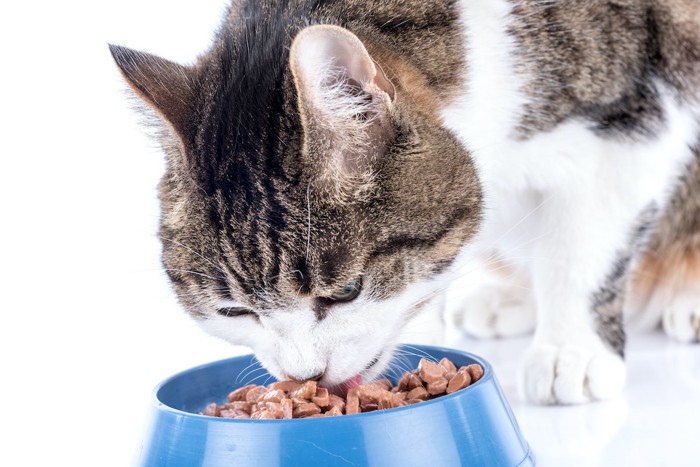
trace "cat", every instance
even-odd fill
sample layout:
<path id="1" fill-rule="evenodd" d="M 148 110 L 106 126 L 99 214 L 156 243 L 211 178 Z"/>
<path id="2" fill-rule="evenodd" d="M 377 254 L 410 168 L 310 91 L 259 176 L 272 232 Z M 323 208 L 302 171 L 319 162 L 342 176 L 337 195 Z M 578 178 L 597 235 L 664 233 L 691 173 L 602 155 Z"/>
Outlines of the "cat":
<path id="1" fill-rule="evenodd" d="M 488 0 L 237 0 L 230 6 L 209 50 L 189 66 L 112 44 L 110 50 L 128 85 L 155 115 L 168 166 L 160 184 L 162 256 L 164 267 L 183 307 L 212 335 L 253 348 L 260 362 L 277 378 L 314 379 L 328 385 L 350 385 L 375 378 L 387 368 L 399 337 L 409 319 L 443 298 L 446 285 L 459 277 L 465 264 L 480 258 L 493 269 L 508 268 L 508 277 L 464 300 L 460 319 L 467 333 L 504 336 L 534 330 L 533 344 L 524 359 L 521 386 L 525 398 L 535 404 L 574 404 L 615 397 L 625 388 L 623 309 L 662 320 L 667 333 L 680 341 L 700 341 L 700 6 L 693 0 Z"/>

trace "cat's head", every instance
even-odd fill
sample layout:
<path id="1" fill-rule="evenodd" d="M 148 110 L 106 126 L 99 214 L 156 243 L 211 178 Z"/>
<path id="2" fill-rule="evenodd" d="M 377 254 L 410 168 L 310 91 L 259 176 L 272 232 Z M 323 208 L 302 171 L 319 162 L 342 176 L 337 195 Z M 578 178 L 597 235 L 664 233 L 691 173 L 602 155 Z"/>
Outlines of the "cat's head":
<path id="1" fill-rule="evenodd" d="M 380 67 L 368 50 L 373 47 L 341 27 L 317 25 L 279 30 L 230 27 L 221 31 L 212 50 L 191 66 L 184 66 L 147 54 L 112 45 L 112 54 L 131 88 L 156 113 L 161 123 L 160 138 L 167 154 L 167 170 L 160 184 L 162 261 L 183 306 L 209 332 L 236 344 L 249 345 L 271 373 L 282 378 L 304 379 L 321 375 L 325 384 L 338 384 L 358 376 L 373 378 L 386 368 L 398 336 L 412 313 L 442 285 L 440 280 L 477 230 L 481 212 L 481 190 L 469 155 L 418 96 L 409 92 L 391 66 Z"/>

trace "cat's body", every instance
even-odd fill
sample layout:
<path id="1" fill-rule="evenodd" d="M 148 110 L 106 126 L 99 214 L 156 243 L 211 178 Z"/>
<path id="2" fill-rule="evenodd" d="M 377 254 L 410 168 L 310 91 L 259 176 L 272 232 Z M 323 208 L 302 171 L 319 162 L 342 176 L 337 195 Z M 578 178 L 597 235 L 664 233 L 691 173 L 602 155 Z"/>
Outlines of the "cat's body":
<path id="1" fill-rule="evenodd" d="M 211 50 L 191 68 L 119 47 L 112 51 L 130 86 L 160 114 L 169 165 L 161 186 L 164 262 L 184 306 L 213 334 L 254 348 L 262 362 L 277 376 L 317 377 L 330 384 L 375 376 L 388 362 L 397 337 L 412 312 L 440 291 L 470 257 L 493 254 L 510 267 L 525 286 L 515 290 L 510 279 L 489 293 L 520 296 L 523 309 L 501 317 L 476 297 L 465 302 L 464 327 L 477 334 L 507 334 L 532 329 L 537 308 L 536 339 L 525 363 L 524 393 L 537 403 L 574 403 L 609 397 L 620 391 L 624 380 L 622 307 L 665 311 L 668 332 L 682 340 L 699 340 L 700 328 L 700 9 L 689 1 L 420 1 L 416 0 L 287 2 L 235 2 Z"/>
<path id="2" fill-rule="evenodd" d="M 699 7 L 684 10 L 656 6 L 651 2 L 513 2 L 505 1 L 464 2 L 464 15 L 469 46 L 466 61 L 472 69 L 463 97 L 442 111 L 446 122 L 470 149 L 479 170 L 486 201 L 486 219 L 477 243 L 517 269 L 514 274 L 526 277 L 522 281 L 503 280 L 503 290 L 489 290 L 490 294 L 525 295 L 520 302 L 537 308 L 538 324 L 533 348 L 527 358 L 524 391 L 529 398 L 538 402 L 581 402 L 590 398 L 603 398 L 618 391 L 623 371 L 613 354 L 623 355 L 624 337 L 622 308 L 626 276 L 637 268 L 650 229 L 658 231 L 655 213 L 666 212 L 681 175 L 700 166 L 700 107 L 697 100 L 700 81 Z M 508 310 L 521 316 L 501 316 L 470 298 L 465 303 L 464 327 L 479 333 L 481 326 L 512 328 L 510 321 L 536 315 L 528 310 Z M 691 323 L 691 315 L 700 311 L 700 276 L 696 272 L 677 285 L 693 297 L 679 312 L 686 328 L 671 334 L 692 332 L 697 340 L 699 322 Z M 683 261 L 697 262 L 698 230 L 692 221 L 686 225 L 676 222 L 675 229 L 688 230 L 685 242 L 696 242 L 683 259 L 676 255 L 669 269 L 683 268 Z M 696 179 L 692 189 L 681 195 L 686 222 L 700 215 L 697 205 L 700 188 Z M 641 284 L 628 291 L 637 308 L 645 308 Z M 535 321 L 520 323 L 520 330 L 535 329 Z M 652 247 L 651 255 L 664 256 L 669 253 Z M 673 307 L 673 301 L 655 306 Z M 657 276 L 660 271 L 642 271 Z"/>

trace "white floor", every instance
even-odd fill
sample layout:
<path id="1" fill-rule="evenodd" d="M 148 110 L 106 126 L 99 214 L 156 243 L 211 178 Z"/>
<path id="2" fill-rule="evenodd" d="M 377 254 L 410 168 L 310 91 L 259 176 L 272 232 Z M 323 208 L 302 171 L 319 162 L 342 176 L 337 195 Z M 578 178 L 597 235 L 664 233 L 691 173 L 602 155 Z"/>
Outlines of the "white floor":
<path id="1" fill-rule="evenodd" d="M 0 401 L 4 404 L 0 419 L 0 466 L 124 467 L 136 459 L 148 418 L 152 388 L 165 377 L 191 366 L 245 352 L 205 335 L 181 312 L 162 273 L 158 258 L 156 185 L 164 166 L 161 154 L 146 137 L 125 102 L 121 80 L 106 49 L 108 41 L 158 53 L 175 60 L 188 61 L 205 48 L 227 0 L 175 2 L 164 0 L 44 1 L 8 3 L 0 17 L 0 40 L 2 107 L 0 114 L 0 347 Z M 515 392 L 515 371 L 526 340 L 479 342 L 460 339 L 455 344 L 490 359 L 539 462 L 545 466 L 700 466 L 700 346 L 680 346 L 658 335 L 631 337 L 629 355 L 630 380 L 624 398 L 609 403 L 567 408 L 542 408 L 523 405 Z"/>
<path id="2" fill-rule="evenodd" d="M 688 346 L 670 342 L 659 330 L 658 334 L 630 335 L 627 355 L 628 383 L 623 397 L 615 400 L 581 406 L 561 407 L 539 407 L 525 404 L 519 396 L 516 385 L 519 357 L 528 345 L 529 338 L 483 341 L 462 338 L 454 341 L 453 345 L 483 356 L 493 364 L 498 378 L 540 466 L 607 466 L 700 466 L 700 345 Z"/>

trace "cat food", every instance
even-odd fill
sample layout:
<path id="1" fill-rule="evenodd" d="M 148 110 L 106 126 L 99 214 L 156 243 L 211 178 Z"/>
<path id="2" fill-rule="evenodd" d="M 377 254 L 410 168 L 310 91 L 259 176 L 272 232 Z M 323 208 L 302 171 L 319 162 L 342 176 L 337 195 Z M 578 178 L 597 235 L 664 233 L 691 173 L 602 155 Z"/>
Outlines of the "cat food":
<path id="1" fill-rule="evenodd" d="M 370 384 L 364 384 L 349 390 L 346 399 L 330 393 L 327 388 L 319 386 L 315 381 L 296 382 L 292 381 L 283 381 L 264 386 L 248 385 L 232 391 L 227 397 L 228 401 L 222 405 L 210 403 L 201 414 L 209 416 L 239 419 L 277 419 L 308 418 L 347 415 L 406 406 L 456 392 L 467 387 L 480 379 L 484 373 L 483 369 L 478 363 L 458 368 L 449 360 L 444 357 L 438 364 L 422 358 L 417 369 L 403 374 L 395 386 L 387 379 L 382 379 Z"/>

